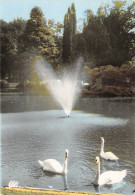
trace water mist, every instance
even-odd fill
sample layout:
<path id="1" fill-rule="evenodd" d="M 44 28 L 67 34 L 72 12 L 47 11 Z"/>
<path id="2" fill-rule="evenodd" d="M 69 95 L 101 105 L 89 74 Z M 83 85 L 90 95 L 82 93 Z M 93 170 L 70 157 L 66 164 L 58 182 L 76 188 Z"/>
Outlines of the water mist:
<path id="1" fill-rule="evenodd" d="M 68 118 L 69 117 L 72 109 L 83 86 L 82 84 L 83 76 L 83 59 L 80 57 L 76 62 L 76 63 L 71 66 L 68 67 L 63 69 L 59 75 L 56 74 L 50 64 L 46 61 L 42 59 L 40 59 L 36 62 L 35 67 L 35 71 L 36 71 L 41 82 L 47 87 L 54 99 L 63 109 Z"/>

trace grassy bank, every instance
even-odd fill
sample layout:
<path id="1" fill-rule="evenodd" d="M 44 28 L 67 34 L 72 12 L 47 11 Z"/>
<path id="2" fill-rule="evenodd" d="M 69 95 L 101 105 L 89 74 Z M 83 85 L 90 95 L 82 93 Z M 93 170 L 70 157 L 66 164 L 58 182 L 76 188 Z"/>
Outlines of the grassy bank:
<path id="1" fill-rule="evenodd" d="M 0 191 L 1 194 L 4 195 L 31 195 L 35 194 L 36 195 L 36 194 L 41 195 L 45 194 L 46 195 L 103 195 L 102 193 L 98 193 L 82 192 L 66 191 L 51 190 L 43 189 L 26 188 L 25 188 L 1 188 Z M 110 194 L 105 194 L 108 195 Z"/>

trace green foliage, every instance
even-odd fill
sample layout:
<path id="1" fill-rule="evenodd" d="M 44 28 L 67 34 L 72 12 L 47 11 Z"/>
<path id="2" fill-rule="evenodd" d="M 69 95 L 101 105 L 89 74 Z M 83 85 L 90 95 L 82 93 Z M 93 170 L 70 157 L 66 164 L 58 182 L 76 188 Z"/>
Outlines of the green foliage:
<path id="1" fill-rule="evenodd" d="M 135 25 L 133 22 L 133 17 L 134 19 L 133 12 L 133 6 L 128 7 L 127 10 L 124 7 L 126 2 L 117 1 L 113 1 L 114 3 L 114 8 L 113 6 L 108 17 L 106 17 L 104 23 L 106 27 L 109 36 L 110 42 L 110 63 L 116 66 L 118 66 L 125 62 L 126 61 L 132 58 L 134 54 L 134 47 L 132 43 L 133 40 L 135 40 L 135 35 L 133 31 L 134 27 L 135 29 Z"/>
<path id="2" fill-rule="evenodd" d="M 42 10 L 38 7 L 37 6 L 35 7 L 31 10 L 30 17 L 31 20 L 36 20 L 37 21 L 46 23 L 45 20 L 43 21 L 44 16 Z"/>
<path id="3" fill-rule="evenodd" d="M 66 62 L 70 61 L 71 55 L 71 46 L 72 42 L 70 41 L 72 41 L 71 38 L 71 29 L 69 21 L 70 13 L 68 9 L 68 14 L 65 15 L 64 20 L 64 26 L 63 39 L 62 52 L 63 50 L 62 54 L 62 58 L 64 62 Z"/>
<path id="4" fill-rule="evenodd" d="M 63 24 L 59 22 L 55 23 L 55 21 L 53 20 L 48 20 L 48 28 L 52 30 L 52 34 L 58 36 L 59 38 L 59 34 L 63 33 L 62 32 L 63 26 Z"/>
<path id="5" fill-rule="evenodd" d="M 24 30 L 26 23 L 25 21 L 21 19 L 16 19 L 18 20 L 13 20 L 15 21 L 8 23 L 3 22 L 5 21 L 1 21 L 1 50 L 2 54 L 12 54 L 10 55 L 14 54 L 15 55 L 17 53 L 18 49 L 18 43 L 19 37 L 22 33 L 23 29 Z"/>
<path id="6" fill-rule="evenodd" d="M 134 32 L 135 26 L 134 20 L 135 14 L 135 7 L 133 3 L 131 6 L 126 6 L 126 1 L 113 1 L 113 7 L 109 9 L 107 6 L 103 7 L 101 6 L 98 10 L 98 15 L 94 16 L 92 11 L 90 10 L 86 10 L 87 18 L 86 23 L 85 21 L 83 32 L 83 36 L 85 37 L 87 45 L 86 50 L 87 56 L 93 56 L 96 60 L 96 66 L 110 64 L 117 66 L 119 66 L 126 61 L 132 58 L 134 54 L 135 40 L 135 36 Z"/>
<path id="7" fill-rule="evenodd" d="M 71 17 L 72 25 L 71 29 L 72 27 L 72 32 L 73 36 L 77 33 L 76 26 L 77 21 L 76 18 L 76 14 L 75 7 L 74 3 L 72 3 L 71 8 Z"/>
<path id="8" fill-rule="evenodd" d="M 93 19 L 94 15 L 93 11 L 89 9 L 87 9 L 86 11 L 85 9 L 86 20 L 85 18 L 83 25 L 84 23 L 84 28 L 88 25 L 89 21 Z"/>
<path id="9" fill-rule="evenodd" d="M 64 28 L 63 37 L 62 54 L 62 58 L 64 62 L 70 62 L 72 58 L 73 41 L 75 33 L 76 33 L 76 16 L 75 7 L 73 3 L 70 10 L 70 6 L 68 9 L 68 11 L 66 15 L 65 13 L 64 22 Z"/>
<path id="10" fill-rule="evenodd" d="M 109 15 L 108 10 L 108 6 L 106 5 L 105 7 L 101 6 L 98 8 L 97 16 L 98 14 L 98 16 L 102 16 L 107 17 Z"/>
<path id="11" fill-rule="evenodd" d="M 85 11 L 84 27 L 82 33 L 78 33 L 76 28 L 77 24 L 75 5 L 73 4 L 69 7 L 67 12 L 64 17 L 64 23 L 57 22 L 56 24 L 54 20 L 46 20 L 42 11 L 39 7 L 34 7 L 31 11 L 30 18 L 27 22 L 21 18 L 18 18 L 9 23 L 2 20 L 0 22 L 1 54 L 0 52 L 1 62 L 1 78 L 8 77 L 9 81 L 16 81 L 23 83 L 27 79 L 31 81 L 33 61 L 36 56 L 41 56 L 51 63 L 56 71 L 60 71 L 60 66 L 61 62 L 70 63 L 80 56 L 83 56 L 84 60 L 90 67 L 111 64 L 117 66 L 119 66 L 132 58 L 135 52 L 135 24 L 134 20 L 135 16 L 135 3 L 129 6 L 127 5 L 126 1 L 118 0 L 113 0 L 113 5 L 111 8 L 107 5 L 99 7 L 96 16 L 90 8 Z M 63 37 L 61 36 L 63 31 Z"/>
<path id="12" fill-rule="evenodd" d="M 54 32 L 52 29 L 53 22 L 49 21 L 49 27 L 47 26 L 45 21 L 46 21 L 40 8 L 36 7 L 34 8 L 33 8 L 30 14 L 30 20 L 28 20 L 25 31 L 22 37 L 22 50 L 25 51 L 32 51 L 36 53 L 36 55 L 40 55 L 44 56 L 47 60 L 47 61 L 51 63 L 55 66 L 57 62 L 59 53 L 58 48 L 56 44 L 56 41 L 54 37 Z"/>
<path id="13" fill-rule="evenodd" d="M 111 1 L 113 2 L 113 6 L 114 6 L 112 10 L 111 11 L 115 13 L 122 11 L 120 12 L 122 12 L 124 8 L 125 4 L 126 6 L 126 1 L 116 0 Z"/>
<path id="14" fill-rule="evenodd" d="M 81 56 L 85 57 L 85 56 L 87 45 L 85 37 L 84 38 L 83 34 L 79 33 L 75 35 L 73 44 L 72 57 L 74 59 L 75 59 Z"/>
<path id="15" fill-rule="evenodd" d="M 31 11 L 30 15 L 30 19 L 27 22 L 23 20 L 18 18 L 13 21 L 14 22 L 7 23 L 3 21 L 2 20 L 0 24 L 1 32 L 1 65 L 2 63 L 1 74 L 2 78 L 6 77 L 7 75 L 9 80 L 15 80 L 18 82 L 23 83 L 26 79 L 30 80 L 31 78 L 31 68 L 33 58 L 38 55 L 39 56 L 41 55 L 56 68 L 59 58 L 59 52 L 58 47 L 56 43 L 56 40 L 54 31 L 51 26 L 47 26 L 46 21 L 42 12 L 40 8 L 36 7 L 34 7 Z M 57 30 L 61 28 L 60 22 L 57 27 Z"/>
<path id="16" fill-rule="evenodd" d="M 87 56 L 89 56 L 89 58 L 93 58 L 96 59 L 96 64 L 100 65 L 100 64 L 104 63 L 105 64 L 107 60 L 106 57 L 108 56 L 109 44 L 108 36 L 104 23 L 103 24 L 104 18 L 97 16 L 93 16 L 89 21 L 88 25 L 84 28 L 83 35 L 85 37 L 86 41 L 87 48 L 86 53 L 87 51 Z"/>
<path id="17" fill-rule="evenodd" d="M 7 23 L 3 21 L 0 22 L 0 26 L 1 32 L 0 30 L 1 44 L 1 77 L 3 78 L 6 76 L 8 76 L 8 79 L 11 80 L 16 79 L 17 68 L 19 69 L 16 63 L 16 58 L 18 54 L 19 46 L 19 38 L 23 32 L 25 28 L 26 24 L 26 21 L 23 20 L 18 18 L 12 22 L 8 23 Z"/>

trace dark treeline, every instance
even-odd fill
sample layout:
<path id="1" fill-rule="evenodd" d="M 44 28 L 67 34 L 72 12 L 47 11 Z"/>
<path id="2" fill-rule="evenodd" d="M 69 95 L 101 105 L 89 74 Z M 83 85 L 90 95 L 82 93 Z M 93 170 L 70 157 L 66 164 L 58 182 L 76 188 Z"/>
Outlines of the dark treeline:
<path id="1" fill-rule="evenodd" d="M 83 23 L 82 33 L 77 31 L 77 22 L 75 5 L 73 4 L 68 9 L 65 15 L 63 25 L 59 22 L 56 23 L 52 20 L 46 20 L 42 11 L 39 7 L 35 7 L 31 10 L 30 19 L 26 21 L 21 18 L 18 18 L 9 23 L 1 20 L 0 24 L 1 48 L 1 78 L 7 78 L 9 82 L 16 82 L 23 83 L 26 79 L 31 80 L 32 65 L 35 61 L 35 57 L 37 58 L 40 56 L 44 57 L 53 67 L 56 71 L 60 69 L 60 67 L 70 64 L 80 56 L 82 56 L 86 64 L 91 68 L 110 64 L 115 66 L 119 66 L 132 58 L 135 52 L 135 25 L 134 21 L 135 15 L 135 3 L 129 6 L 127 6 L 125 1 L 113 1 L 113 5 L 110 9 L 107 6 L 99 7 L 98 11 L 95 16 L 91 9 L 85 11 L 86 16 Z"/>

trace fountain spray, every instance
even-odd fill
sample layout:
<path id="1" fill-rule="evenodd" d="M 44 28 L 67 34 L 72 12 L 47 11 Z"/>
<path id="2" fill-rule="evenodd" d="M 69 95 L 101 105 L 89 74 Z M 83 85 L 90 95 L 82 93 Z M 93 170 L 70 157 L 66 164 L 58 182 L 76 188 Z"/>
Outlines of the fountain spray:
<path id="1" fill-rule="evenodd" d="M 81 76 L 83 71 L 83 59 L 80 57 L 77 61 L 76 63 L 69 67 L 64 69 L 63 70 L 59 76 L 58 78 L 58 74 L 57 76 L 50 64 L 46 61 L 42 59 L 40 59 L 36 62 L 35 67 L 35 71 L 36 71 L 41 82 L 47 87 L 54 99 L 63 109 L 68 118 L 69 118 L 71 111 L 83 86 L 82 86 L 81 82 L 82 80 Z"/>

